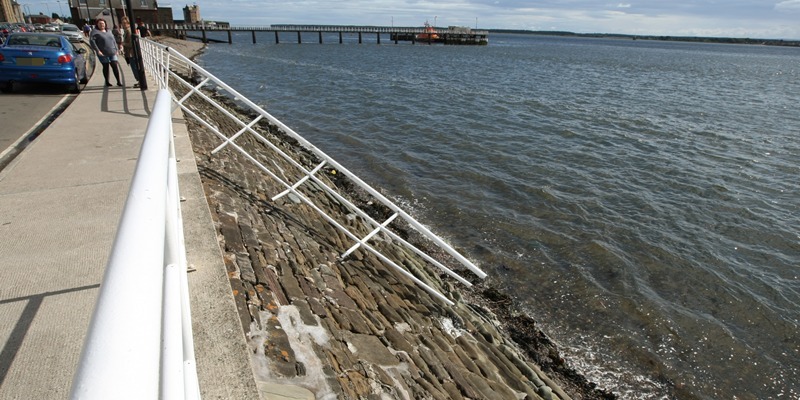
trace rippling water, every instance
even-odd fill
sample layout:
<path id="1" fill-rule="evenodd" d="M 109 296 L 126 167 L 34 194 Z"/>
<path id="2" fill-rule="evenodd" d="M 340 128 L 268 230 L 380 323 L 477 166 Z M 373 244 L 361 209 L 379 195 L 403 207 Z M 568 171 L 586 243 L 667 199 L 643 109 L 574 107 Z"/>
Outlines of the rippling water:
<path id="1" fill-rule="evenodd" d="M 274 44 L 269 36 L 253 46 L 249 34 L 234 37 L 234 45 L 211 45 L 201 60 L 205 67 L 266 109 L 367 181 L 385 189 L 484 268 L 499 286 L 507 288 L 568 354 L 569 360 L 590 378 L 628 398 L 731 399 L 799 398 L 800 389 L 800 103 L 800 48 L 495 35 L 487 47 L 376 44 L 333 44 L 338 38 L 326 38 L 327 44 Z"/>

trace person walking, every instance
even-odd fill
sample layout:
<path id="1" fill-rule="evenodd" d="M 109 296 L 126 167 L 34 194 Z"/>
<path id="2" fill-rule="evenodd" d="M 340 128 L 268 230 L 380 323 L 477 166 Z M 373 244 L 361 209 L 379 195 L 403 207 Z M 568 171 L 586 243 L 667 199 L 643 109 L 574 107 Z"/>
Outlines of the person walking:
<path id="1" fill-rule="evenodd" d="M 117 54 L 118 50 L 118 45 L 112 33 L 108 30 L 106 21 L 102 19 L 97 19 L 96 26 L 92 31 L 90 38 L 91 47 L 97 52 L 98 58 L 102 65 L 102 69 L 105 80 L 105 86 L 112 86 L 109 80 L 109 67 L 111 68 L 116 79 L 117 86 L 123 86 L 120 80 L 120 75 L 119 71 Z"/>
<path id="2" fill-rule="evenodd" d="M 138 61 L 136 58 L 133 41 L 134 40 L 130 22 L 127 16 L 121 18 L 121 31 L 124 38 L 122 45 L 123 56 L 131 69 L 136 83 L 132 86 L 135 88 L 139 88 L 140 72 L 138 66 Z"/>

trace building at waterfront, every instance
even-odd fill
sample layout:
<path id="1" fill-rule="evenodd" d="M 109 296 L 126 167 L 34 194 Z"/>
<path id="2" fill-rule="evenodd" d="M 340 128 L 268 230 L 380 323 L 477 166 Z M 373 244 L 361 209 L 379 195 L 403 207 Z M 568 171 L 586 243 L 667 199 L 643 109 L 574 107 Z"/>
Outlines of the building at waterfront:
<path id="1" fill-rule="evenodd" d="M 189 24 L 196 24 L 201 23 L 200 10 L 198 5 L 195 4 L 190 6 L 188 5 L 183 8 L 184 23 Z"/>
<path id="2" fill-rule="evenodd" d="M 82 26 L 86 22 L 102 18 L 107 20 L 110 26 L 117 25 L 120 18 L 127 15 L 128 11 L 125 8 L 125 1 L 121 0 L 70 0 L 70 11 L 73 21 Z M 159 5 L 157 0 L 138 0 L 130 2 L 135 20 L 140 20 L 146 24 L 170 24 L 174 22 L 173 18 L 171 5 L 167 4 Z"/>
<path id="3" fill-rule="evenodd" d="M 0 0 L 0 21 L 5 22 L 24 22 L 20 6 L 18 2 L 14 0 Z"/>
<path id="4" fill-rule="evenodd" d="M 49 24 L 53 22 L 53 20 L 50 16 L 39 13 L 41 14 L 31 15 L 27 15 L 27 22 L 33 24 Z"/>

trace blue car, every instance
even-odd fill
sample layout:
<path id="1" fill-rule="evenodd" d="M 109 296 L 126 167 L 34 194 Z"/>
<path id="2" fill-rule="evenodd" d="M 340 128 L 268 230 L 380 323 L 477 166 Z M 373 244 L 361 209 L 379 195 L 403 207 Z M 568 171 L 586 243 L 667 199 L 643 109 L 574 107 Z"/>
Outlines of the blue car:
<path id="1" fill-rule="evenodd" d="M 36 33 L 11 33 L 0 47 L 0 88 L 5 92 L 13 90 L 14 84 L 19 82 L 30 83 L 47 83 L 63 85 L 70 91 L 77 93 L 88 81 L 87 70 L 86 48 L 73 45 L 66 37 L 58 34 Z"/>

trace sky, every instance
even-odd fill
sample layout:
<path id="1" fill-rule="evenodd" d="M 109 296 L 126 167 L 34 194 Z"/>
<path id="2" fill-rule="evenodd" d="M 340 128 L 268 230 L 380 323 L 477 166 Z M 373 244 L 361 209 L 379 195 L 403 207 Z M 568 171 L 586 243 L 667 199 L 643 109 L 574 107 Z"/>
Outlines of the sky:
<path id="1" fill-rule="evenodd" d="M 188 4 L 198 4 L 202 19 L 229 22 L 234 25 L 309 24 L 344 25 L 421 26 L 426 20 L 440 27 L 455 25 L 487 29 L 494 28 L 576 32 L 581 33 L 613 33 L 647 35 L 735 37 L 800 40 L 800 0 L 503 0 L 298 0 L 200 0 L 194 1 L 162 0 L 160 5 L 171 4 L 175 19 L 183 19 L 182 8 Z M 67 0 L 17 0 L 22 4 L 30 4 L 33 10 L 56 12 L 60 6 L 67 10 Z"/>

